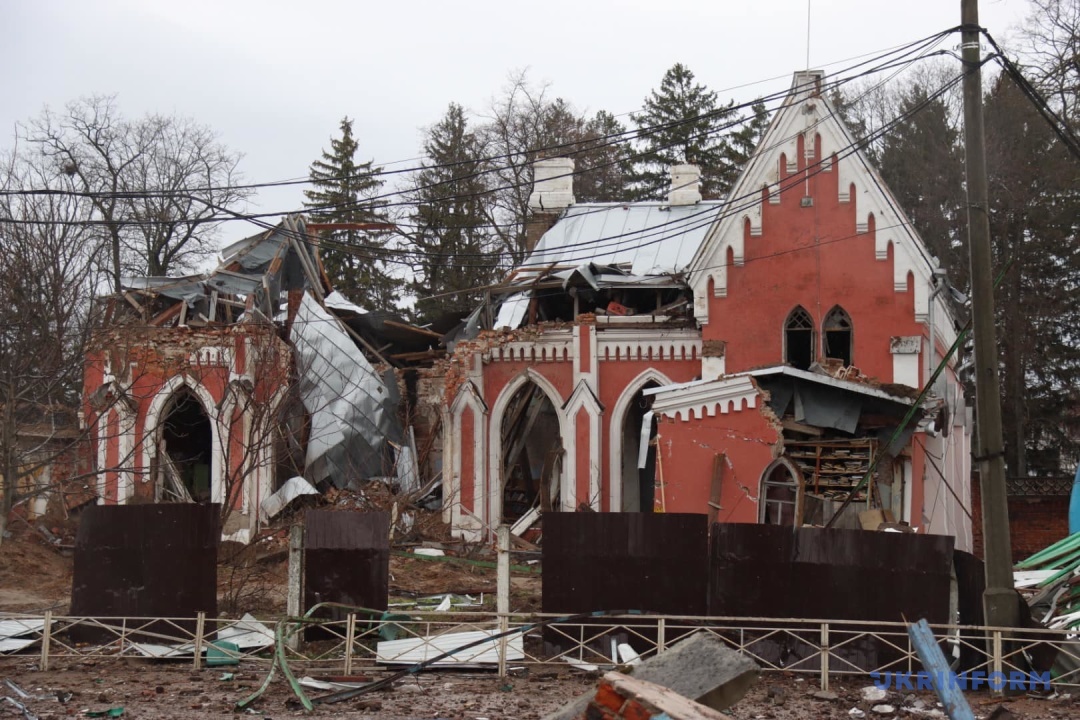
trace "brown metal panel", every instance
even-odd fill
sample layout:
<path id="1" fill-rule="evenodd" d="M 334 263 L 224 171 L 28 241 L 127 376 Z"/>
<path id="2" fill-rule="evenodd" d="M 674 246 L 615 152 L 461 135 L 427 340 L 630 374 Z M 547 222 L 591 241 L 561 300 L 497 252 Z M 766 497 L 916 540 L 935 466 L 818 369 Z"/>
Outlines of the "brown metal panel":
<path id="1" fill-rule="evenodd" d="M 73 616 L 194 618 L 201 611 L 212 617 L 217 616 L 217 550 L 220 537 L 220 506 L 215 504 L 92 505 L 82 512 L 76 538 L 71 606 Z M 108 638 L 108 634 L 89 628 L 78 628 L 71 631 L 76 640 L 90 642 Z M 147 631 L 176 635 L 176 631 L 161 627 Z"/>
<path id="2" fill-rule="evenodd" d="M 706 611 L 708 517 L 703 514 L 631 513 L 554 513 L 544 514 L 542 609 L 545 613 L 576 613 L 618 609 L 633 609 L 664 614 L 701 615 Z M 557 634 L 545 633 L 545 639 L 558 647 Z"/>
<path id="3" fill-rule="evenodd" d="M 949 622 L 949 600 L 954 538 L 944 536 L 745 524 L 715 524 L 710 538 L 709 615 L 909 622 L 924 618 L 931 623 Z M 816 667 L 814 655 L 820 629 L 814 626 L 805 633 L 784 633 L 762 641 L 753 651 L 784 666 L 805 658 L 799 667 L 809 669 Z M 883 644 L 865 637 L 836 649 L 837 662 L 868 670 L 892 660 L 895 652 Z M 851 636 L 839 634 L 829 640 L 835 646 Z M 870 622 L 856 627 L 868 631 L 880 629 Z"/>
<path id="4" fill-rule="evenodd" d="M 304 606 L 307 610 L 318 603 L 330 602 L 376 610 L 386 610 L 388 602 L 390 515 L 385 512 L 368 512 L 309 510 L 305 516 L 304 585 Z M 327 609 L 316 613 L 315 617 L 343 620 L 348 616 L 348 610 Z M 328 637 L 327 633 L 311 628 L 304 636 L 309 640 Z"/>

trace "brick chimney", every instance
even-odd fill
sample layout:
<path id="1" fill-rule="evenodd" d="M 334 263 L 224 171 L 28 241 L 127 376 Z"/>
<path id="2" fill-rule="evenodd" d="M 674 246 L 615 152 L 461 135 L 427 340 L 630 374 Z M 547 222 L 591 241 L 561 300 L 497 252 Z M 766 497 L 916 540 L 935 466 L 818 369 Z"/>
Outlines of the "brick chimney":
<path id="1" fill-rule="evenodd" d="M 672 206 L 696 204 L 702 200 L 700 189 L 700 167 L 690 164 L 671 165 L 670 172 L 670 184 L 668 196 L 668 205 Z"/>
<path id="2" fill-rule="evenodd" d="M 554 225 L 564 209 L 574 204 L 573 183 L 574 161 L 569 158 L 559 157 L 538 160 L 533 164 L 534 176 L 533 190 L 529 198 L 530 217 L 526 226 L 526 249 L 531 252 L 535 247 L 544 233 Z"/>

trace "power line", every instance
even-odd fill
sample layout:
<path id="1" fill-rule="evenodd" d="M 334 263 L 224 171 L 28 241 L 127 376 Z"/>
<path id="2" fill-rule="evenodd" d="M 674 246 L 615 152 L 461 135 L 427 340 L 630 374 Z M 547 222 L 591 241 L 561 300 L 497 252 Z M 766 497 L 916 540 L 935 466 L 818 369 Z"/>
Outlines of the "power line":
<path id="1" fill-rule="evenodd" d="M 786 98 L 790 91 L 783 90 L 761 98 L 671 122 L 611 134 L 585 140 L 577 140 L 502 154 L 436 165 L 419 166 L 381 174 L 398 174 L 428 169 L 449 168 L 464 164 L 486 163 L 539 153 L 574 148 L 584 145 L 593 150 L 646 137 L 657 132 L 706 119 L 724 116 L 736 111 L 751 108 L 759 102 Z M 255 189 L 279 186 L 278 181 L 245 185 L 199 188 L 185 188 L 159 191 L 147 190 L 109 192 L 93 191 L 78 192 L 52 189 L 0 191 L 0 195 L 61 195 L 92 198 L 142 199 L 152 197 L 181 197 L 188 199 L 203 200 L 189 197 L 190 192 L 233 189 Z M 958 28 L 951 28 L 890 50 L 840 71 L 844 73 L 894 55 L 905 57 L 943 39 Z M 330 205 L 306 209 L 315 212 L 345 207 L 351 204 L 366 205 L 378 200 L 402 194 L 406 190 L 387 193 L 354 203 Z M 850 78 L 839 78 L 826 83 L 824 88 L 833 89 L 847 82 L 891 67 L 884 65 L 861 73 Z M 341 176 L 342 180 L 377 176 L 378 172 Z M 282 212 L 247 214 L 251 218 L 279 216 Z M 497 172 L 505 168 L 497 166 L 485 169 L 476 175 Z M 124 224 L 169 224 L 174 221 L 165 220 Z M 740 119 L 724 127 L 729 128 L 746 120 Z M 205 222 L 222 222 L 222 218 L 210 218 Z M 450 180 L 457 183 L 470 176 Z M 290 184 L 297 184 L 301 181 L 283 181 Z M 433 184 L 429 187 L 436 187 L 446 182 Z"/>

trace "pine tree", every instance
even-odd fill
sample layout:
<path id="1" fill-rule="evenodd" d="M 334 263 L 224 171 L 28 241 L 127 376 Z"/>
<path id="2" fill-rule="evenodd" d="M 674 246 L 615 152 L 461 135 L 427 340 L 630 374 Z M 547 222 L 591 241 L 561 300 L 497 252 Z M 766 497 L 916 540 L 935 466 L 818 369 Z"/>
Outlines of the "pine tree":
<path id="1" fill-rule="evenodd" d="M 640 150 L 634 163 L 634 195 L 639 199 L 661 200 L 667 195 L 670 165 L 685 163 L 698 164 L 702 173 L 702 196 L 709 199 L 720 198 L 730 190 L 740 171 L 740 151 L 733 143 L 731 125 L 740 119 L 731 102 L 725 106 L 719 106 L 716 93 L 695 82 L 693 73 L 683 64 L 677 63 L 665 73 L 659 90 L 654 90 L 644 103 L 643 111 L 630 116 L 639 131 Z"/>
<path id="2" fill-rule="evenodd" d="M 950 282 L 957 287 L 966 287 L 969 270 L 968 252 L 964 244 L 966 219 L 963 169 L 959 129 L 950 120 L 948 111 L 941 97 L 928 102 L 929 93 L 921 83 L 915 83 L 902 93 L 896 114 L 910 117 L 886 134 L 874 159 L 886 184 L 902 206 L 916 231 L 949 274 Z"/>
<path id="3" fill-rule="evenodd" d="M 1076 250 L 1080 204 L 1075 191 L 1078 166 L 1008 75 L 1001 75 L 985 101 L 988 182 L 991 189 L 989 209 L 995 264 L 999 268 L 1012 264 L 996 294 L 1002 362 L 1003 419 L 1007 465 L 1011 476 L 1048 476 L 1072 471 L 1080 454 L 1080 416 L 1075 412 L 1080 375 L 1080 348 L 1076 341 L 1076 329 L 1080 324 L 1080 254 Z"/>
<path id="4" fill-rule="evenodd" d="M 418 297 L 413 313 L 416 320 L 424 322 L 448 312 L 468 312 L 482 299 L 476 288 L 490 283 L 498 264 L 498 252 L 490 252 L 492 241 L 487 221 L 490 195 L 481 141 L 469 128 L 464 108 L 452 103 L 443 118 L 428 130 L 424 144 L 425 166 L 413 178 L 414 189 L 410 196 L 417 206 L 411 222 L 415 225 L 410 253 L 413 259 L 414 277 L 407 289 Z"/>
<path id="5" fill-rule="evenodd" d="M 612 114 L 602 110 L 584 124 L 580 148 L 572 156 L 575 161 L 574 195 L 578 202 L 622 201 L 627 198 L 633 168 L 625 128 Z"/>
<path id="6" fill-rule="evenodd" d="M 311 190 L 305 190 L 305 206 L 312 221 L 328 223 L 360 223 L 385 222 L 384 203 L 371 199 L 379 193 L 384 182 L 379 176 L 382 171 L 370 161 L 358 164 L 355 159 L 358 144 L 352 132 L 353 121 L 346 117 L 340 123 L 341 138 L 332 138 L 330 150 L 322 152 L 322 158 L 313 162 L 310 169 Z M 321 249 L 323 264 L 335 288 L 352 301 L 369 310 L 394 310 L 402 283 L 391 271 L 386 236 L 362 230 L 351 229 L 324 233 Z"/>

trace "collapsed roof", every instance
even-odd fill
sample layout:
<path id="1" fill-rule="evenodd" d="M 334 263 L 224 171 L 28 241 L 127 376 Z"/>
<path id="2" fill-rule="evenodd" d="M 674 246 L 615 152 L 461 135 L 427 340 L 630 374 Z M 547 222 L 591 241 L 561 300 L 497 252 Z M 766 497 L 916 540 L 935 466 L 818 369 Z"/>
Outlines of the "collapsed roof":
<path id="1" fill-rule="evenodd" d="M 276 323 L 294 347 L 300 400 L 311 419 L 311 434 L 307 449 L 305 477 L 314 484 L 327 481 L 341 487 L 354 477 L 387 476 L 388 443 L 400 445 L 403 435 L 397 411 L 400 400 L 392 368 L 432 359 L 439 335 L 387 313 L 371 313 L 334 292 L 317 253 L 318 241 L 302 217 L 285 217 L 277 226 L 223 248 L 221 264 L 210 273 L 177 277 L 123 277 L 121 298 L 112 299 L 105 321 L 123 325 L 125 313 L 152 327 L 223 327 L 248 322 Z M 376 370 L 375 363 L 383 366 L 385 377 Z"/>

